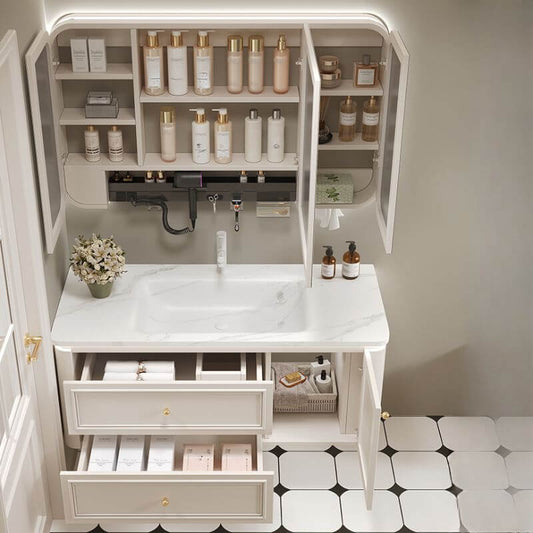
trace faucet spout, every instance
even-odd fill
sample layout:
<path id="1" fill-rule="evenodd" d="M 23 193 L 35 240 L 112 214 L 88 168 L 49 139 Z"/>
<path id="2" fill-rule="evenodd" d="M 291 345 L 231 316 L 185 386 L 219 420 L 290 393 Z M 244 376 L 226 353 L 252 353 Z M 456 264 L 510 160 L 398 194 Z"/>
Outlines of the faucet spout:
<path id="1" fill-rule="evenodd" d="M 216 247 L 217 267 L 220 271 L 226 266 L 227 262 L 227 236 L 226 231 L 217 231 L 216 236 Z"/>

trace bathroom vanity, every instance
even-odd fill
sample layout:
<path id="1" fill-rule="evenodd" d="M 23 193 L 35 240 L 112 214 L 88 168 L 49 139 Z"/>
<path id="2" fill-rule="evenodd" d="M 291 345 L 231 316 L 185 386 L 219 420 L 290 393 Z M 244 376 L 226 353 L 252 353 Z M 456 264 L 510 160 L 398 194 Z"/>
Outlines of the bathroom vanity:
<path id="1" fill-rule="evenodd" d="M 167 521 L 272 521 L 273 473 L 263 469 L 262 451 L 274 448 L 321 450 L 334 445 L 344 450 L 357 450 L 369 507 L 372 503 L 380 426 L 383 371 L 389 332 L 375 271 L 372 265 L 362 265 L 360 277 L 356 281 L 320 279 L 319 267 L 313 270 L 313 289 L 307 288 L 301 265 L 229 265 L 221 272 L 213 265 L 130 265 L 123 279 L 116 281 L 113 295 L 105 300 L 91 299 L 85 286 L 69 273 L 52 332 L 61 397 L 66 446 L 76 451 L 69 467 L 60 473 L 66 520 L 90 524 L 123 521 L 163 523 Z M 86 471 L 93 435 L 131 435 L 176 435 L 178 455 L 183 444 L 237 441 L 251 444 L 254 455 L 252 472 L 174 472 L 104 473 Z M 272 361 L 311 361 L 319 353 L 328 353 L 336 372 L 338 392 L 337 413 L 273 414 Z M 101 380 L 106 360 L 151 359 L 174 361 L 177 380 L 162 382 L 122 382 Z M 196 381 L 201 353 L 216 353 L 219 359 L 243 352 L 243 380 Z"/>

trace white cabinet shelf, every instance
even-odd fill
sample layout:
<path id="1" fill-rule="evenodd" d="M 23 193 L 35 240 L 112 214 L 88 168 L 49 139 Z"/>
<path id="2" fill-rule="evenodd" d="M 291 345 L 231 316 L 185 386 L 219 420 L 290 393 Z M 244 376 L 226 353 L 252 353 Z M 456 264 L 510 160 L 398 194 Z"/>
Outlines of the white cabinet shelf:
<path id="1" fill-rule="evenodd" d="M 317 149 L 322 150 L 368 150 L 373 151 L 379 149 L 379 142 L 369 142 L 363 141 L 361 137 L 361 133 L 357 133 L 353 141 L 347 142 L 343 142 L 339 140 L 339 136 L 337 132 L 334 132 L 332 139 L 329 143 L 319 145 Z"/>
<path id="2" fill-rule="evenodd" d="M 65 108 L 61 114 L 59 121 L 59 124 L 63 126 L 72 125 L 135 125 L 136 123 L 134 109 L 132 108 L 123 108 L 119 109 L 119 115 L 115 118 L 86 118 L 84 108 Z"/>
<path id="3" fill-rule="evenodd" d="M 380 82 L 374 87 L 355 87 L 353 84 L 353 80 L 349 79 L 350 80 L 342 80 L 340 85 L 338 87 L 329 89 L 322 88 L 320 92 L 322 96 L 383 96 L 383 89 Z"/>
<path id="4" fill-rule="evenodd" d="M 133 78 L 132 65 L 128 63 L 109 63 L 107 66 L 107 71 L 103 73 L 91 72 L 72 72 L 72 65 L 68 63 L 63 63 L 58 66 L 55 72 L 55 79 L 60 80 L 132 80 Z"/>
<path id="5" fill-rule="evenodd" d="M 205 103 L 209 102 L 218 103 L 295 103 L 299 102 L 299 94 L 298 87 L 294 86 L 289 87 L 289 91 L 284 94 L 275 93 L 272 86 L 265 86 L 264 91 L 258 94 L 251 94 L 245 87 L 241 93 L 237 94 L 229 93 L 226 86 L 215 86 L 213 94 L 206 96 L 196 95 L 190 86 L 187 94 L 180 96 L 171 95 L 167 92 L 159 96 L 153 96 L 147 95 L 143 89 L 139 100 L 143 103 L 164 103 L 168 104 L 175 103 Z"/>

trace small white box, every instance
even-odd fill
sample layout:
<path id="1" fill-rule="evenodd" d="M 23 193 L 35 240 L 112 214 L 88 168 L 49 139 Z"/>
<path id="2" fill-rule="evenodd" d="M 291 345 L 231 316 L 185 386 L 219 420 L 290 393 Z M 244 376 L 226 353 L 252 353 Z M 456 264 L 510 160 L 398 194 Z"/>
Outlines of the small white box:
<path id="1" fill-rule="evenodd" d="M 214 444 L 193 444 L 191 445 L 184 445 L 183 460 L 183 471 L 214 471 Z"/>
<path id="2" fill-rule="evenodd" d="M 224 444 L 222 450 L 222 462 L 221 469 L 224 471 L 252 471 L 252 448 L 250 444 L 244 444 L 238 443 L 236 444 Z"/>
<path id="3" fill-rule="evenodd" d="M 76 38 L 70 40 L 71 49 L 72 69 L 73 72 L 78 72 L 80 73 L 89 72 L 89 67 L 87 45 L 87 39 L 83 38 Z"/>
<path id="4" fill-rule="evenodd" d="M 99 73 L 107 71 L 107 64 L 105 42 L 104 38 L 88 38 L 88 47 L 90 67 L 90 72 L 99 72 Z"/>
<path id="5" fill-rule="evenodd" d="M 171 436 L 151 436 L 147 467 L 147 471 L 174 471 L 174 466 L 175 442 L 175 438 Z"/>
<path id="6" fill-rule="evenodd" d="M 127 472 L 138 472 L 143 470 L 144 462 L 144 456 L 145 436 L 133 436 L 125 435 L 121 437 L 120 446 L 117 463 L 116 471 Z"/>
<path id="7" fill-rule="evenodd" d="M 88 471 L 101 472 L 110 472 L 115 470 L 116 462 L 117 436 L 109 435 L 96 435 L 93 439 L 88 467 Z"/>

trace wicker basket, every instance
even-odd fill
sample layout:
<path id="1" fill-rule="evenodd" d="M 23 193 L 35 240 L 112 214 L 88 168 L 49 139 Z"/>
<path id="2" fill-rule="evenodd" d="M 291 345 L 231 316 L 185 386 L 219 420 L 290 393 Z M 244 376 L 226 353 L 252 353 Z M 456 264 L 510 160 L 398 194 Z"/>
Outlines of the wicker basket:
<path id="1" fill-rule="evenodd" d="M 331 413 L 336 412 L 337 406 L 337 390 L 335 373 L 332 368 L 331 372 L 332 384 L 332 393 L 326 393 L 308 394 L 307 398 L 308 401 L 306 406 L 296 407 L 290 408 L 274 407 L 274 412 L 281 413 Z"/>

